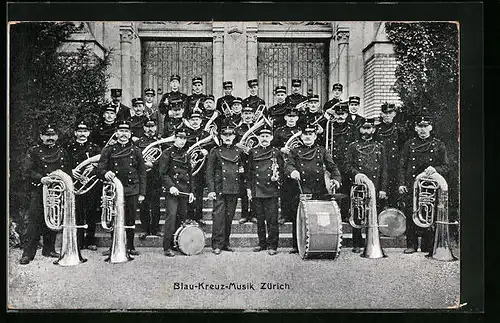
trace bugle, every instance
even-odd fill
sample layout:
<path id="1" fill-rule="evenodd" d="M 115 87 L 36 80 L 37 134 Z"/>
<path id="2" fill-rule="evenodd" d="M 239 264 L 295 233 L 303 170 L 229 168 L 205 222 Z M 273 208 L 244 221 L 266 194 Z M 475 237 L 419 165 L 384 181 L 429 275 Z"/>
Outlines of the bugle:
<path id="1" fill-rule="evenodd" d="M 71 177 L 60 169 L 51 172 L 46 178 L 51 182 L 47 185 L 43 185 L 43 195 L 44 215 L 45 223 L 50 230 L 59 231 L 62 229 L 62 244 L 60 254 L 60 258 L 53 263 L 63 266 L 73 266 L 88 261 L 81 256 L 77 238 L 77 229 L 87 229 L 88 225 L 77 225 L 75 214 L 75 197 L 73 191 L 73 182 Z"/>

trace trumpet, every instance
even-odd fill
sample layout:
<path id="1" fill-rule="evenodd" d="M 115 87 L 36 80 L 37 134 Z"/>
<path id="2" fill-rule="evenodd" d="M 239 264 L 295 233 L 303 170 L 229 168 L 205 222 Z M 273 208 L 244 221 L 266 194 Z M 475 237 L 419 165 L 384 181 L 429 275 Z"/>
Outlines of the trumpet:
<path id="1" fill-rule="evenodd" d="M 253 119 L 254 122 L 257 122 L 260 118 L 265 116 L 264 113 L 266 110 L 267 112 L 267 107 L 264 105 L 262 104 L 258 106 L 254 114 Z"/>
<path id="2" fill-rule="evenodd" d="M 222 103 L 222 109 L 224 114 L 226 118 L 231 117 L 233 114 L 233 112 L 231 108 L 225 100 Z"/>
<path id="3" fill-rule="evenodd" d="M 162 138 L 156 141 L 151 143 L 143 149 L 142 154 L 143 157 L 145 162 L 155 163 L 160 157 L 162 153 L 162 148 L 161 150 L 160 145 L 164 144 L 171 143 L 174 141 L 175 137 L 174 135 L 171 136 L 166 138 Z"/>
<path id="4" fill-rule="evenodd" d="M 384 251 L 382 249 L 380 244 L 379 229 L 378 218 L 376 206 L 376 192 L 373 182 L 368 177 L 363 176 L 360 184 L 354 184 L 351 189 L 350 196 L 351 198 L 349 223 L 353 227 L 358 229 L 365 228 L 367 229 L 366 233 L 365 246 L 362 256 L 368 258 L 372 258 L 372 259 L 385 257 Z M 359 224 L 356 224 L 355 217 L 356 219 Z"/>
<path id="5" fill-rule="evenodd" d="M 305 100 L 299 103 L 295 106 L 295 109 L 299 110 L 297 111 L 302 111 L 302 112 L 306 110 L 307 105 L 308 101 L 308 99 Z"/>
<path id="6" fill-rule="evenodd" d="M 433 249 L 428 256 L 440 261 L 452 261 L 458 259 L 452 254 L 449 232 L 449 225 L 459 224 L 456 222 L 448 222 L 448 185 L 445 179 L 441 175 L 436 172 L 429 176 L 423 172 L 416 177 L 414 182 L 413 195 L 413 213 L 412 217 L 415 224 L 420 227 L 424 228 L 428 228 L 435 225 L 435 232 Z"/>
<path id="7" fill-rule="evenodd" d="M 210 135 L 203 139 L 195 143 L 189 147 L 186 153 L 190 160 L 192 171 L 193 176 L 197 174 L 202 168 L 205 162 L 207 156 L 202 153 L 202 147 L 207 145 L 214 141 L 216 145 L 220 146 L 220 143 L 213 127 Z"/>
<path id="8" fill-rule="evenodd" d="M 105 181 L 103 186 L 101 200 L 102 213 L 101 214 L 101 225 L 107 232 L 113 232 L 113 236 L 110 256 L 104 261 L 108 261 L 112 263 L 119 263 L 128 261 L 133 259 L 128 253 L 126 246 L 126 229 L 132 229 L 136 226 L 125 226 L 124 201 L 124 192 L 122 182 L 116 177 L 111 181 Z"/>
<path id="9" fill-rule="evenodd" d="M 88 261 L 81 256 L 77 238 L 77 229 L 82 228 L 87 229 L 89 225 L 77 225 L 75 214 L 75 197 L 73 191 L 73 182 L 70 176 L 59 169 L 52 172 L 47 176 L 50 181 L 49 185 L 43 185 L 44 220 L 48 228 L 54 231 L 60 231 L 62 228 L 62 243 L 60 257 L 54 264 L 58 264 L 62 266 L 73 266 Z"/>

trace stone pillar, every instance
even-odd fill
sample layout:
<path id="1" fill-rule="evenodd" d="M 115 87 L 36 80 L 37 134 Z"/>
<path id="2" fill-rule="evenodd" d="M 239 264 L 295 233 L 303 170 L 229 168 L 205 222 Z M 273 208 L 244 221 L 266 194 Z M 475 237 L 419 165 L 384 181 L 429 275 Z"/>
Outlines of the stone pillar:
<path id="1" fill-rule="evenodd" d="M 239 97 L 245 97 L 247 89 L 247 50 L 246 52 L 247 44 L 245 26 L 245 22 L 226 22 L 225 28 L 224 45 L 224 80 L 233 81 L 233 95 Z"/>
<path id="2" fill-rule="evenodd" d="M 213 84 L 212 86 L 213 90 L 213 94 L 216 98 L 222 95 L 222 89 L 224 62 L 224 23 L 218 22 L 214 22 L 213 25 Z"/>
<path id="3" fill-rule="evenodd" d="M 128 26 L 120 26 L 120 41 L 121 63 L 121 79 L 122 97 L 122 101 L 125 105 L 130 106 L 131 96 L 131 43 L 134 38 L 134 34 L 132 29 Z"/>
<path id="4" fill-rule="evenodd" d="M 329 68 L 328 72 L 329 72 L 328 86 L 327 90 L 328 100 L 333 99 L 332 92 L 332 88 L 333 84 L 337 83 L 338 79 L 338 60 L 337 62 L 338 48 L 336 38 L 336 26 L 335 22 L 332 22 L 332 36 L 329 43 Z"/>
<path id="5" fill-rule="evenodd" d="M 246 28 L 247 42 L 247 80 L 254 79 L 258 78 L 257 61 L 258 52 L 257 39 L 257 23 L 249 23 Z M 247 97 L 248 93 L 243 96 Z M 258 94 L 262 97 L 260 93 Z"/>
<path id="6" fill-rule="evenodd" d="M 349 95 L 349 62 L 348 58 L 349 46 L 349 31 L 348 27 L 338 26 L 336 32 L 336 38 L 338 46 L 338 80 L 343 86 L 343 98 L 347 99 Z"/>

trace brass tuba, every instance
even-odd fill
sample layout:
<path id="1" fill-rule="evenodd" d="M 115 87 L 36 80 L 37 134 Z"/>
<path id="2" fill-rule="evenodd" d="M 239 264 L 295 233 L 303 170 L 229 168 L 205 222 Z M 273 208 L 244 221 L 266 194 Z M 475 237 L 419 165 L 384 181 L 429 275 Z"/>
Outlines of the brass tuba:
<path id="1" fill-rule="evenodd" d="M 86 229 L 89 225 L 76 225 L 75 208 L 75 197 L 73 191 L 73 182 L 70 176 L 61 170 L 52 171 L 46 178 L 50 179 L 50 184 L 43 186 L 43 193 L 44 215 L 45 222 L 48 228 L 54 231 L 60 231 L 62 228 L 62 243 L 60 257 L 54 264 L 58 264 L 62 266 L 73 266 L 88 261 L 81 256 L 77 241 L 77 229 L 82 228 Z"/>
<path id="2" fill-rule="evenodd" d="M 159 148 L 160 145 L 168 143 L 173 143 L 175 136 L 173 135 L 171 136 L 166 138 L 162 138 L 158 140 L 151 143 L 143 149 L 142 154 L 144 161 L 153 163 L 157 161 L 160 157 L 162 153 L 162 149 Z"/>
<path id="3" fill-rule="evenodd" d="M 448 185 L 445 179 L 441 175 L 436 172 L 429 176 L 423 172 L 416 177 L 414 182 L 413 193 L 413 212 L 412 217 L 415 224 L 420 227 L 424 228 L 428 228 L 435 225 L 435 233 L 433 249 L 428 256 L 440 261 L 452 261 L 458 259 L 452 254 L 449 232 L 449 225 L 454 224 L 458 224 L 458 222 L 448 222 Z"/>
<path id="4" fill-rule="evenodd" d="M 214 123 L 217 118 L 219 115 L 220 114 L 219 111 L 215 110 L 213 113 L 212 117 L 209 119 L 205 125 L 204 130 L 205 131 L 209 132 L 209 133 L 213 131 L 217 132 L 217 125 Z"/>
<path id="5" fill-rule="evenodd" d="M 284 146 L 286 148 L 291 149 L 296 148 L 302 145 L 303 145 L 303 143 L 300 137 L 302 133 L 302 131 L 298 131 L 298 132 L 292 135 L 287 141 Z"/>
<path id="6" fill-rule="evenodd" d="M 136 226 L 125 226 L 124 199 L 124 190 L 121 181 L 116 177 L 111 181 L 104 181 L 102 192 L 101 201 L 102 212 L 101 215 L 101 224 L 104 229 L 109 232 L 113 232 L 111 251 L 110 256 L 104 261 L 108 261 L 112 263 L 119 263 L 128 261 L 133 259 L 128 253 L 126 246 L 126 229 L 131 228 L 132 230 Z"/>
<path id="7" fill-rule="evenodd" d="M 258 130 L 266 124 L 269 126 L 272 126 L 272 123 L 263 115 L 261 115 L 260 119 L 256 122 L 245 132 L 237 145 L 239 147 L 240 147 L 246 151 L 251 149 L 252 148 L 259 146 L 259 139 L 256 133 Z"/>
<path id="8" fill-rule="evenodd" d="M 216 145 L 220 146 L 220 143 L 215 131 L 215 128 L 212 128 L 210 134 L 205 138 L 195 143 L 189 147 L 186 153 L 189 157 L 192 169 L 192 176 L 196 175 L 202 168 L 205 162 L 207 156 L 202 153 L 202 147 L 203 147 L 209 144 L 213 141 Z"/>
<path id="9" fill-rule="evenodd" d="M 350 204 L 350 213 L 349 222 L 353 228 L 367 228 L 366 234 L 364 251 L 362 255 L 364 257 L 373 259 L 385 257 L 384 252 L 380 244 L 378 218 L 377 220 L 376 199 L 376 191 L 373 183 L 367 176 L 362 176 L 361 183 L 352 185 L 350 195 L 351 199 Z M 355 219 L 356 218 L 360 224 L 356 224 Z"/>

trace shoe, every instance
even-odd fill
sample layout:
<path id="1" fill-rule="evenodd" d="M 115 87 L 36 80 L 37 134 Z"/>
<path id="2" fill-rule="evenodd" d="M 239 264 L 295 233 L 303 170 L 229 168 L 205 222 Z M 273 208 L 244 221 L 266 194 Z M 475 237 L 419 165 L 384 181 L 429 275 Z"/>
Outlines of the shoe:
<path id="1" fill-rule="evenodd" d="M 60 254 L 55 251 L 52 251 L 48 253 L 42 253 L 42 255 L 46 257 L 59 258 L 60 256 Z"/>
<path id="2" fill-rule="evenodd" d="M 197 223 L 201 226 L 206 226 L 206 222 L 204 220 L 200 219 L 201 220 L 196 220 Z"/>
<path id="3" fill-rule="evenodd" d="M 268 252 L 268 254 L 272 256 L 277 254 L 277 250 L 273 249 L 270 249 Z"/>
<path id="4" fill-rule="evenodd" d="M 163 237 L 163 233 L 161 232 L 156 232 L 156 233 L 152 235 L 159 237 Z"/>
<path id="5" fill-rule="evenodd" d="M 241 218 L 238 222 L 239 224 L 243 224 L 250 221 L 248 220 L 250 219 L 245 218 Z"/>
<path id="6" fill-rule="evenodd" d="M 360 247 L 353 247 L 352 252 L 355 253 L 360 253 Z"/>
<path id="7" fill-rule="evenodd" d="M 257 218 L 256 217 L 252 217 L 250 221 L 254 223 L 257 223 Z"/>
<path id="8" fill-rule="evenodd" d="M 213 248 L 213 253 L 217 255 L 219 255 L 221 253 L 221 249 L 217 248 L 215 248 L 214 250 Z"/>
<path id="9" fill-rule="evenodd" d="M 286 219 L 281 218 L 278 220 L 278 224 L 280 225 L 284 225 L 286 221 L 284 220 Z"/>
<path id="10" fill-rule="evenodd" d="M 297 254 L 298 253 L 298 249 L 296 248 L 291 248 L 293 249 L 289 251 L 289 254 Z"/>
<path id="11" fill-rule="evenodd" d="M 230 248 L 232 247 L 227 246 L 225 248 L 224 246 L 221 250 L 230 252 L 234 252 L 234 249 Z"/>
<path id="12" fill-rule="evenodd" d="M 137 250 L 133 249 L 129 249 L 128 252 L 129 256 L 130 255 L 136 256 L 140 254 Z"/>
<path id="13" fill-rule="evenodd" d="M 266 248 L 261 246 L 257 246 L 253 248 L 254 253 L 255 252 L 259 252 L 265 250 L 266 250 Z"/>
<path id="14" fill-rule="evenodd" d="M 416 252 L 416 249 L 414 248 L 408 248 L 404 250 L 404 254 L 411 254 Z"/>
<path id="15" fill-rule="evenodd" d="M 145 240 L 148 234 L 146 233 L 142 233 L 139 237 L 140 240 Z"/>
<path id="16" fill-rule="evenodd" d="M 164 255 L 168 257 L 174 257 L 175 255 L 175 253 L 170 249 L 164 251 Z"/>
<path id="17" fill-rule="evenodd" d="M 97 246 L 93 244 L 92 245 L 88 245 L 87 248 L 88 249 L 92 251 L 97 251 Z"/>
<path id="18" fill-rule="evenodd" d="M 20 259 L 19 263 L 22 265 L 26 265 L 30 263 L 30 258 L 26 256 L 24 256 Z"/>
<path id="19" fill-rule="evenodd" d="M 110 256 L 111 252 L 111 250 L 109 249 L 107 250 L 103 252 L 102 251 L 102 256 Z"/>

